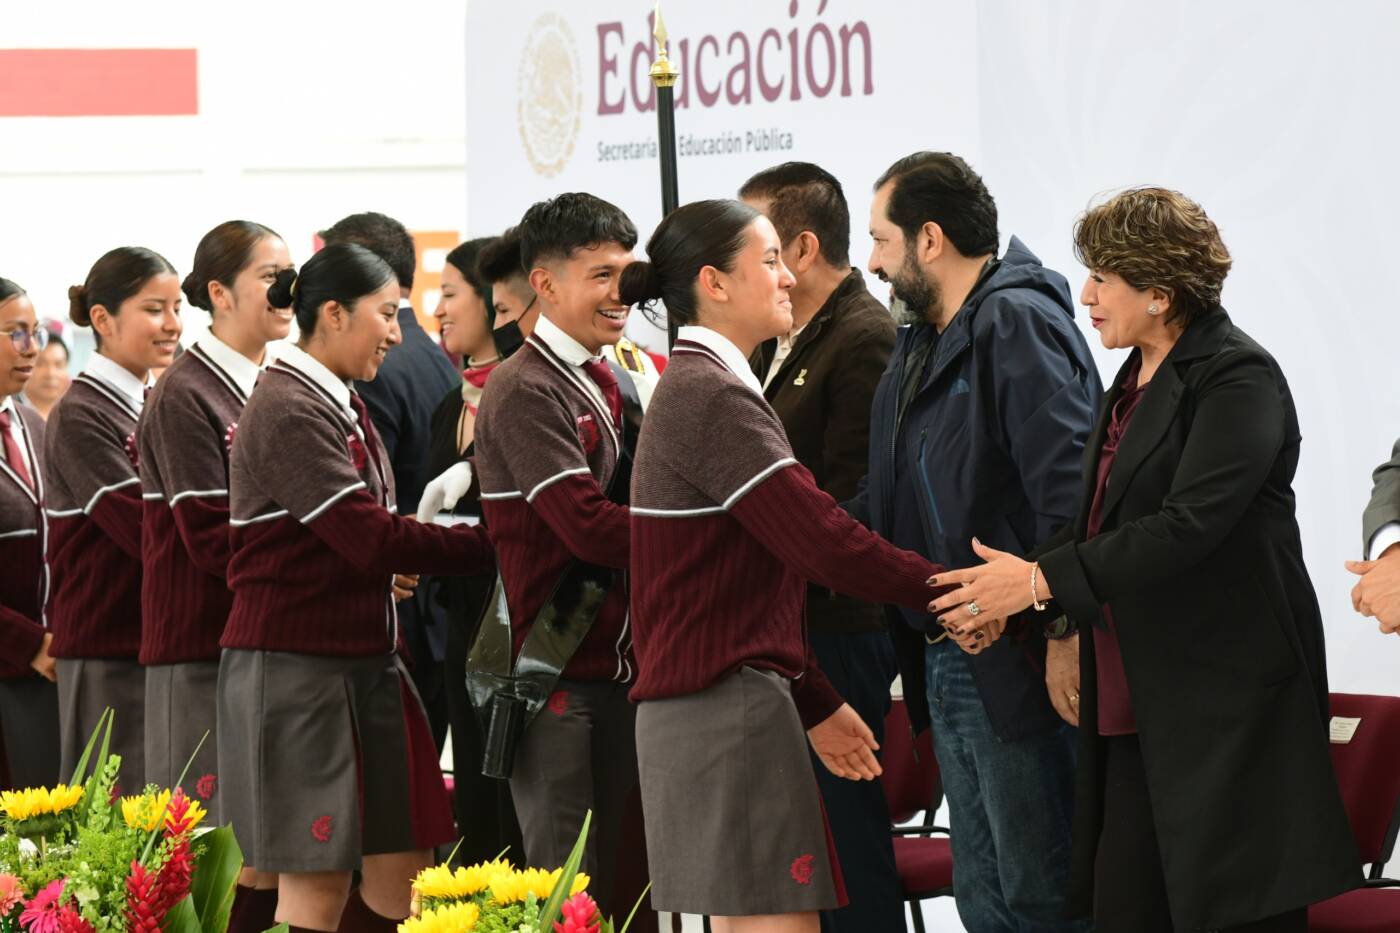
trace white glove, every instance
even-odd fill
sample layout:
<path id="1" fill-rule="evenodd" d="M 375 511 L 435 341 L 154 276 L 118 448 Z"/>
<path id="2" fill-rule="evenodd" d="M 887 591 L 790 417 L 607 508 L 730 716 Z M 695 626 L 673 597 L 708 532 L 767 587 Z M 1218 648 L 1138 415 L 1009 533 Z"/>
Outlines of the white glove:
<path id="1" fill-rule="evenodd" d="M 462 461 L 449 468 L 426 485 L 421 498 L 416 517 L 420 523 L 431 523 L 439 512 L 450 511 L 469 490 L 473 479 L 473 470 L 469 461 Z"/>

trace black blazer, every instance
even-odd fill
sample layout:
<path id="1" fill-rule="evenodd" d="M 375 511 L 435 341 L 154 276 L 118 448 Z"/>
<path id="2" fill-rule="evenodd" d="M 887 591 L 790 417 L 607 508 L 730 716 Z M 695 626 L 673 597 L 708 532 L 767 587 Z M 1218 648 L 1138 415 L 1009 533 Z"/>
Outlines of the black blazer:
<path id="1" fill-rule="evenodd" d="M 1123 440 L 1106 489 L 1103 531 L 1087 543 L 1084 534 L 1109 414 L 1137 357 L 1135 350 L 1111 386 L 1086 449 L 1083 506 L 1074 523 L 1040 550 L 1039 561 L 1061 610 L 1081 628 L 1081 728 L 1070 902 L 1081 913 L 1091 909 L 1094 856 L 1103 821 L 1092 626 L 1102 624 L 1101 605 L 1112 607 L 1136 719 L 1175 928 L 1183 932 L 1244 923 L 1331 897 L 1360 884 L 1359 861 L 1332 769 L 1328 746 L 1328 692 L 1321 613 L 1304 564 L 1291 484 L 1299 459 L 1300 431 L 1288 384 L 1274 359 L 1218 309 L 1191 323 L 1151 380 Z"/>

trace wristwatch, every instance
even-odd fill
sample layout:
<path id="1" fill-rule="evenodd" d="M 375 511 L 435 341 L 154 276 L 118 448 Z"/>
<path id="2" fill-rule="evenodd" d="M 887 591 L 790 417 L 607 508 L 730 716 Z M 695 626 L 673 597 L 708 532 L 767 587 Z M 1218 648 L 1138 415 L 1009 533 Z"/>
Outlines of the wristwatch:
<path id="1" fill-rule="evenodd" d="M 1077 624 L 1066 615 L 1062 614 L 1044 626 L 1045 637 L 1049 640 L 1061 640 L 1072 636 L 1078 633 Z"/>

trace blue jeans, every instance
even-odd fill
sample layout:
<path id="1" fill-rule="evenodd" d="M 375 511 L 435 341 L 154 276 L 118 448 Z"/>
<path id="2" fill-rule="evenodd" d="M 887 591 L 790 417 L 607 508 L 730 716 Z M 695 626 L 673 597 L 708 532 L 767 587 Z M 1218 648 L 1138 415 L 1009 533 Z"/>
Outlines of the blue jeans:
<path id="1" fill-rule="evenodd" d="M 1092 929 L 1090 922 L 1064 920 L 1065 885 L 1069 859 L 1075 771 L 1074 730 L 1063 724 L 1049 732 L 1006 743 L 994 734 L 964 654 L 950 639 L 925 648 L 927 683 L 935 750 L 949 807 L 956 905 L 967 933 L 1078 933 Z"/>

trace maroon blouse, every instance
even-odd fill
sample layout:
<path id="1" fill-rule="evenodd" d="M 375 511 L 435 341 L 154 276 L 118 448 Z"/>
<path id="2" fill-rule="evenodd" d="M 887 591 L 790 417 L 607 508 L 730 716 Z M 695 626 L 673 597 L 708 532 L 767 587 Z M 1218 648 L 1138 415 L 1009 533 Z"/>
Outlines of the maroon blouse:
<path id="1" fill-rule="evenodd" d="M 1108 736 L 1135 734 L 1137 730 L 1115 624 L 1110 607 L 1106 603 L 1102 608 L 1106 626 L 1093 628 L 1097 673 L 1098 734 Z M 1096 487 L 1086 527 L 1086 540 L 1093 539 L 1102 529 L 1105 492 L 1118 449 L 1144 393 L 1144 387 L 1138 385 L 1139 366 L 1134 364 L 1121 386 L 1122 393 L 1114 405 L 1098 463 Z"/>

